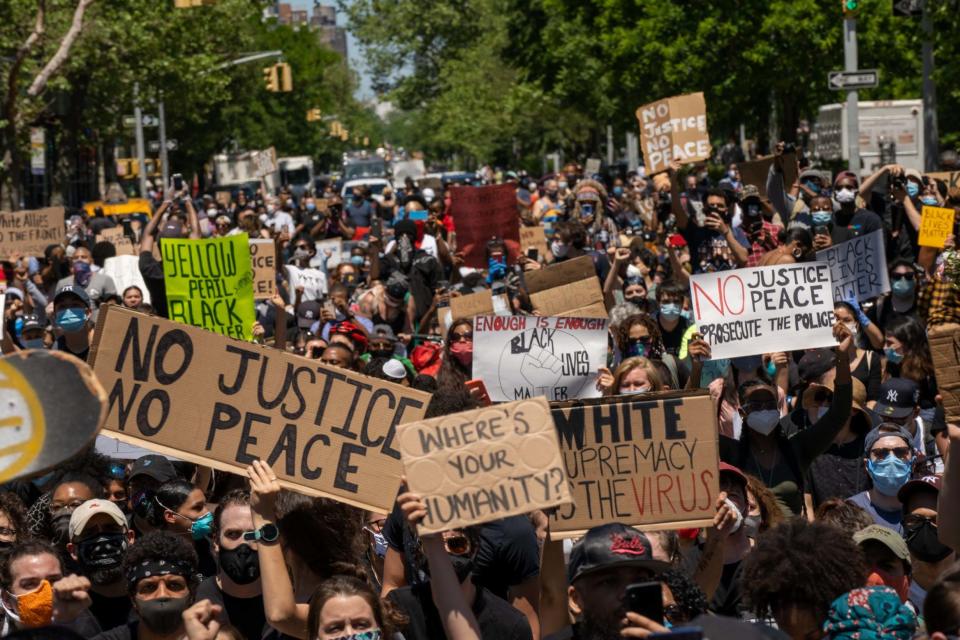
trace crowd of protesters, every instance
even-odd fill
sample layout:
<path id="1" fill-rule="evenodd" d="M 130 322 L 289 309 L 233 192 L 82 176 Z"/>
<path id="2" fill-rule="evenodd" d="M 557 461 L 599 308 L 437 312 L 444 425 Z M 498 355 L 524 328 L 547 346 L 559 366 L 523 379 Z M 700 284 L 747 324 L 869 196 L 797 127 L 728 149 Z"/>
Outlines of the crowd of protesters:
<path id="1" fill-rule="evenodd" d="M 707 165 L 673 168 L 661 174 L 585 175 L 577 164 L 542 179 L 487 169 L 483 177 L 515 185 L 519 225 L 544 227 L 548 251 L 510 251 L 503 237 L 488 238 L 485 269 L 468 268 L 457 246 L 448 189 L 421 188 L 411 179 L 376 196 L 359 187 L 342 200 L 331 185 L 302 195 L 235 192 L 228 200 L 168 187 L 158 194 L 157 210 L 142 228 L 123 227 L 135 247 L 142 285 L 119 289 L 104 267 L 117 248 L 96 236 L 119 223 L 104 214 L 69 216 L 64 243 L 48 247 L 43 257 L 15 256 L 5 263 L 4 353 L 50 348 L 87 359 L 97 314 L 109 303 L 164 317 L 168 316 L 160 247 L 166 238 L 203 238 L 239 234 L 275 240 L 280 261 L 274 298 L 256 302 L 255 340 L 270 347 L 431 393 L 427 418 L 478 408 L 483 400 L 472 381 L 473 325 L 470 318 L 449 318 L 450 298 L 490 289 L 506 293 L 511 314 L 536 315 L 525 286 L 525 273 L 589 255 L 609 314 L 609 358 L 592 381 L 604 396 L 702 388 L 715 400 L 720 456 L 720 492 L 712 527 L 644 532 L 620 522 L 604 523 L 558 549 L 549 534 L 550 513 L 539 512 L 419 537 L 415 526 L 427 513 L 422 497 L 401 488 L 392 513 L 376 513 L 282 489 L 270 467 L 258 460 L 241 477 L 153 454 L 119 461 L 92 449 L 40 477 L 11 481 L 0 494 L 0 615 L 4 636 L 124 639 L 307 638 L 311 640 L 609 638 L 675 635 L 679 638 L 957 638 L 960 634 L 960 468 L 949 452 L 960 445 L 960 427 L 948 421 L 928 337 L 960 328 L 953 236 L 943 251 L 917 246 L 922 206 L 960 207 L 960 189 L 893 164 L 864 177 L 795 162 L 780 146 L 763 185 L 744 184 L 734 162 L 712 177 Z M 874 300 L 835 302 L 835 348 L 804 348 L 728 360 L 712 358 L 691 311 L 690 274 L 812 261 L 816 251 L 877 230 L 884 235 L 891 291 Z M 636 609 L 630 586 L 657 582 L 655 601 Z M 348 249 L 336 254 L 326 240 L 341 240 Z"/>

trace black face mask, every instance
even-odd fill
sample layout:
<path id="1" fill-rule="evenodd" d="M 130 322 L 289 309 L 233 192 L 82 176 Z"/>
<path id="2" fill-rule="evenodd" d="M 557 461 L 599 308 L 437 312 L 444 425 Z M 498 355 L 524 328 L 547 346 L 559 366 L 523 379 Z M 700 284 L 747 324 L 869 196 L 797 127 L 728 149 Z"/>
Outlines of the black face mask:
<path id="1" fill-rule="evenodd" d="M 470 575 L 474 566 L 474 559 L 471 557 L 454 555 L 448 554 L 459 582 L 463 583 Z"/>
<path id="2" fill-rule="evenodd" d="M 221 547 L 219 554 L 219 561 L 220 567 L 233 582 L 239 585 L 249 584 L 260 578 L 260 570 L 258 552 L 254 550 L 247 544 L 242 544 L 237 548 L 228 550 Z"/>
<path id="3" fill-rule="evenodd" d="M 170 635 L 183 623 L 182 614 L 190 605 L 190 596 L 185 596 L 181 598 L 158 598 L 151 600 L 136 600 L 136 608 L 143 624 L 153 632 L 160 635 Z"/>
<path id="4" fill-rule="evenodd" d="M 62 547 L 69 541 L 69 523 L 73 512 L 65 509 L 61 509 L 53 515 L 51 526 L 52 535 L 50 540 L 54 545 Z"/>
<path id="5" fill-rule="evenodd" d="M 122 533 L 106 533 L 80 541 L 76 546 L 78 560 L 86 574 L 119 568 L 126 548 L 126 539 Z"/>
<path id="6" fill-rule="evenodd" d="M 952 552 L 951 548 L 941 543 L 938 538 L 937 526 L 927 520 L 923 523 L 905 530 L 904 535 L 909 550 L 918 560 L 929 563 L 936 563 L 944 559 Z"/>
<path id="7" fill-rule="evenodd" d="M 633 296 L 629 297 L 625 297 L 624 300 L 628 302 L 643 308 L 647 307 L 648 299 L 644 296 Z"/>
<path id="8" fill-rule="evenodd" d="M 372 358 L 391 358 L 394 353 L 394 349 L 371 349 L 369 352 Z"/>

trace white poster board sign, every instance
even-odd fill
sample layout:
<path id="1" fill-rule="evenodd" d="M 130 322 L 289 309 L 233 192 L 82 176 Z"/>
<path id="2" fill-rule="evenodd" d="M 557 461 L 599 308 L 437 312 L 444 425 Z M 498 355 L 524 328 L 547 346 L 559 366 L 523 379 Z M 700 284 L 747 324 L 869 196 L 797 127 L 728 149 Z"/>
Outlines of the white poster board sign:
<path id="1" fill-rule="evenodd" d="M 510 401 L 544 395 L 550 400 L 561 400 L 600 397 L 595 384 L 599 367 L 606 366 L 607 344 L 607 320 L 603 318 L 538 317 L 532 316 L 487 316 L 474 317 L 474 339 L 473 376 L 483 380 L 492 401 Z"/>
<path id="2" fill-rule="evenodd" d="M 836 346 L 831 327 L 834 323 L 832 285 L 829 266 L 822 262 L 750 268 L 691 275 L 692 306 L 699 332 L 711 347 L 713 359 L 730 358 L 774 352 Z"/>
<path id="3" fill-rule="evenodd" d="M 117 292 L 122 295 L 129 286 L 136 286 L 141 290 L 144 303 L 151 304 L 151 297 L 139 268 L 139 256 L 131 255 L 119 255 L 105 259 L 102 272 L 111 277 L 116 285 Z"/>
<path id="4" fill-rule="evenodd" d="M 818 251 L 816 255 L 818 261 L 827 263 L 830 267 L 834 301 L 844 301 L 855 298 L 858 302 L 874 298 L 890 291 L 889 277 L 882 229 Z"/>

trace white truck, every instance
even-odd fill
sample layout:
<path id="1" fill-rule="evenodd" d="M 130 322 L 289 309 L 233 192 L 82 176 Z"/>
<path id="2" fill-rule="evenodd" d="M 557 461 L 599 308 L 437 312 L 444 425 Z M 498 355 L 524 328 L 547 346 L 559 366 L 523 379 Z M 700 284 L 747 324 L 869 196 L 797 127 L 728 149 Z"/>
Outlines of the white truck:
<path id="1" fill-rule="evenodd" d="M 273 193 L 280 184 L 280 173 L 277 169 L 274 150 L 271 148 L 266 150 L 229 154 L 218 154 L 213 156 L 213 170 L 215 187 L 222 188 L 237 188 L 245 186 L 255 190 L 260 187 L 261 176 L 268 192 Z"/>
<path id="2" fill-rule="evenodd" d="M 283 186 L 288 186 L 294 195 L 299 198 L 303 195 L 304 191 L 313 187 L 315 177 L 313 159 L 309 156 L 291 156 L 279 158 L 277 162 L 280 175 L 280 181 Z"/>
<path id="3" fill-rule="evenodd" d="M 914 100 L 860 101 L 858 107 L 860 156 L 863 166 L 863 175 L 869 174 L 881 165 L 881 146 L 890 149 L 890 143 L 894 145 L 896 164 L 924 172 L 924 131 L 922 107 L 922 99 Z M 824 160 L 849 160 L 846 102 L 821 106 L 811 139 L 814 157 Z"/>

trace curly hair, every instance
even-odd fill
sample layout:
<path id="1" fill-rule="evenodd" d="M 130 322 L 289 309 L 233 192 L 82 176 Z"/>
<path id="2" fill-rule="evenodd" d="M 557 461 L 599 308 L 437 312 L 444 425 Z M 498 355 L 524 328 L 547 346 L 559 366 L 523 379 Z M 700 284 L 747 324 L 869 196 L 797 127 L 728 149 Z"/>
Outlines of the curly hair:
<path id="1" fill-rule="evenodd" d="M 839 498 L 830 498 L 821 503 L 815 511 L 815 520 L 832 526 L 844 531 L 850 536 L 868 526 L 875 524 L 872 516 L 860 506 Z"/>
<path id="2" fill-rule="evenodd" d="M 197 573 L 199 561 L 194 547 L 182 537 L 159 531 L 152 531 L 137 540 L 135 544 L 130 546 L 124 555 L 123 564 L 123 570 L 125 575 L 134 567 L 146 561 L 158 560 L 173 561 L 181 561 L 190 565 L 190 576 L 186 576 L 191 588 L 196 586 L 195 577 Z M 135 585 L 129 586 L 132 590 Z"/>
<path id="3" fill-rule="evenodd" d="M 383 638 L 393 638 L 396 629 L 407 624 L 408 620 L 388 599 L 381 600 L 379 596 L 366 581 L 355 575 L 335 575 L 323 581 L 317 588 L 309 600 L 308 627 L 308 638 L 318 638 L 320 633 L 320 614 L 325 604 L 333 598 L 342 596 L 346 597 L 357 596 L 363 599 L 370 607 L 373 613 L 375 621 L 379 627 Z"/>
<path id="4" fill-rule="evenodd" d="M 747 473 L 747 490 L 753 495 L 760 509 L 761 521 L 759 529 L 761 533 L 782 523 L 784 519 L 783 512 L 776 500 L 775 496 L 765 484 L 759 478 Z"/>
<path id="5" fill-rule="evenodd" d="M 19 541 L 29 536 L 26 512 L 26 508 L 21 499 L 15 493 L 5 491 L 0 493 L 0 513 L 5 514 L 10 523 L 10 527 L 16 532 L 14 540 Z"/>
<path id="6" fill-rule="evenodd" d="M 658 322 L 649 315 L 645 313 L 640 313 L 628 317 L 619 324 L 615 338 L 618 348 L 622 353 L 626 352 L 630 338 L 630 329 L 637 324 L 646 327 L 648 333 L 652 340 L 651 353 L 648 357 L 659 358 L 659 354 L 663 354 L 664 348 Z"/>
<path id="7" fill-rule="evenodd" d="M 656 579 L 666 584 L 672 593 L 676 603 L 680 608 L 686 621 L 692 620 L 698 616 L 707 613 L 709 603 L 704 592 L 688 575 L 681 571 L 674 569 L 670 569 L 658 575 Z"/>
<path id="8" fill-rule="evenodd" d="M 279 494 L 276 504 L 277 525 L 280 531 L 284 546 L 295 554 L 311 572 L 322 579 L 347 572 L 351 572 L 358 558 L 362 557 L 365 542 L 361 534 L 365 521 L 364 511 L 343 503 L 324 498 L 316 498 L 285 490 Z"/>
<path id="9" fill-rule="evenodd" d="M 798 517 L 758 536 L 755 548 L 746 558 L 740 583 L 745 600 L 757 615 L 764 617 L 778 614 L 791 607 L 807 608 L 821 620 L 826 616 L 832 601 L 839 596 L 864 584 L 867 576 L 867 568 L 863 557 L 852 537 L 840 529 L 821 523 L 809 523 Z"/>

